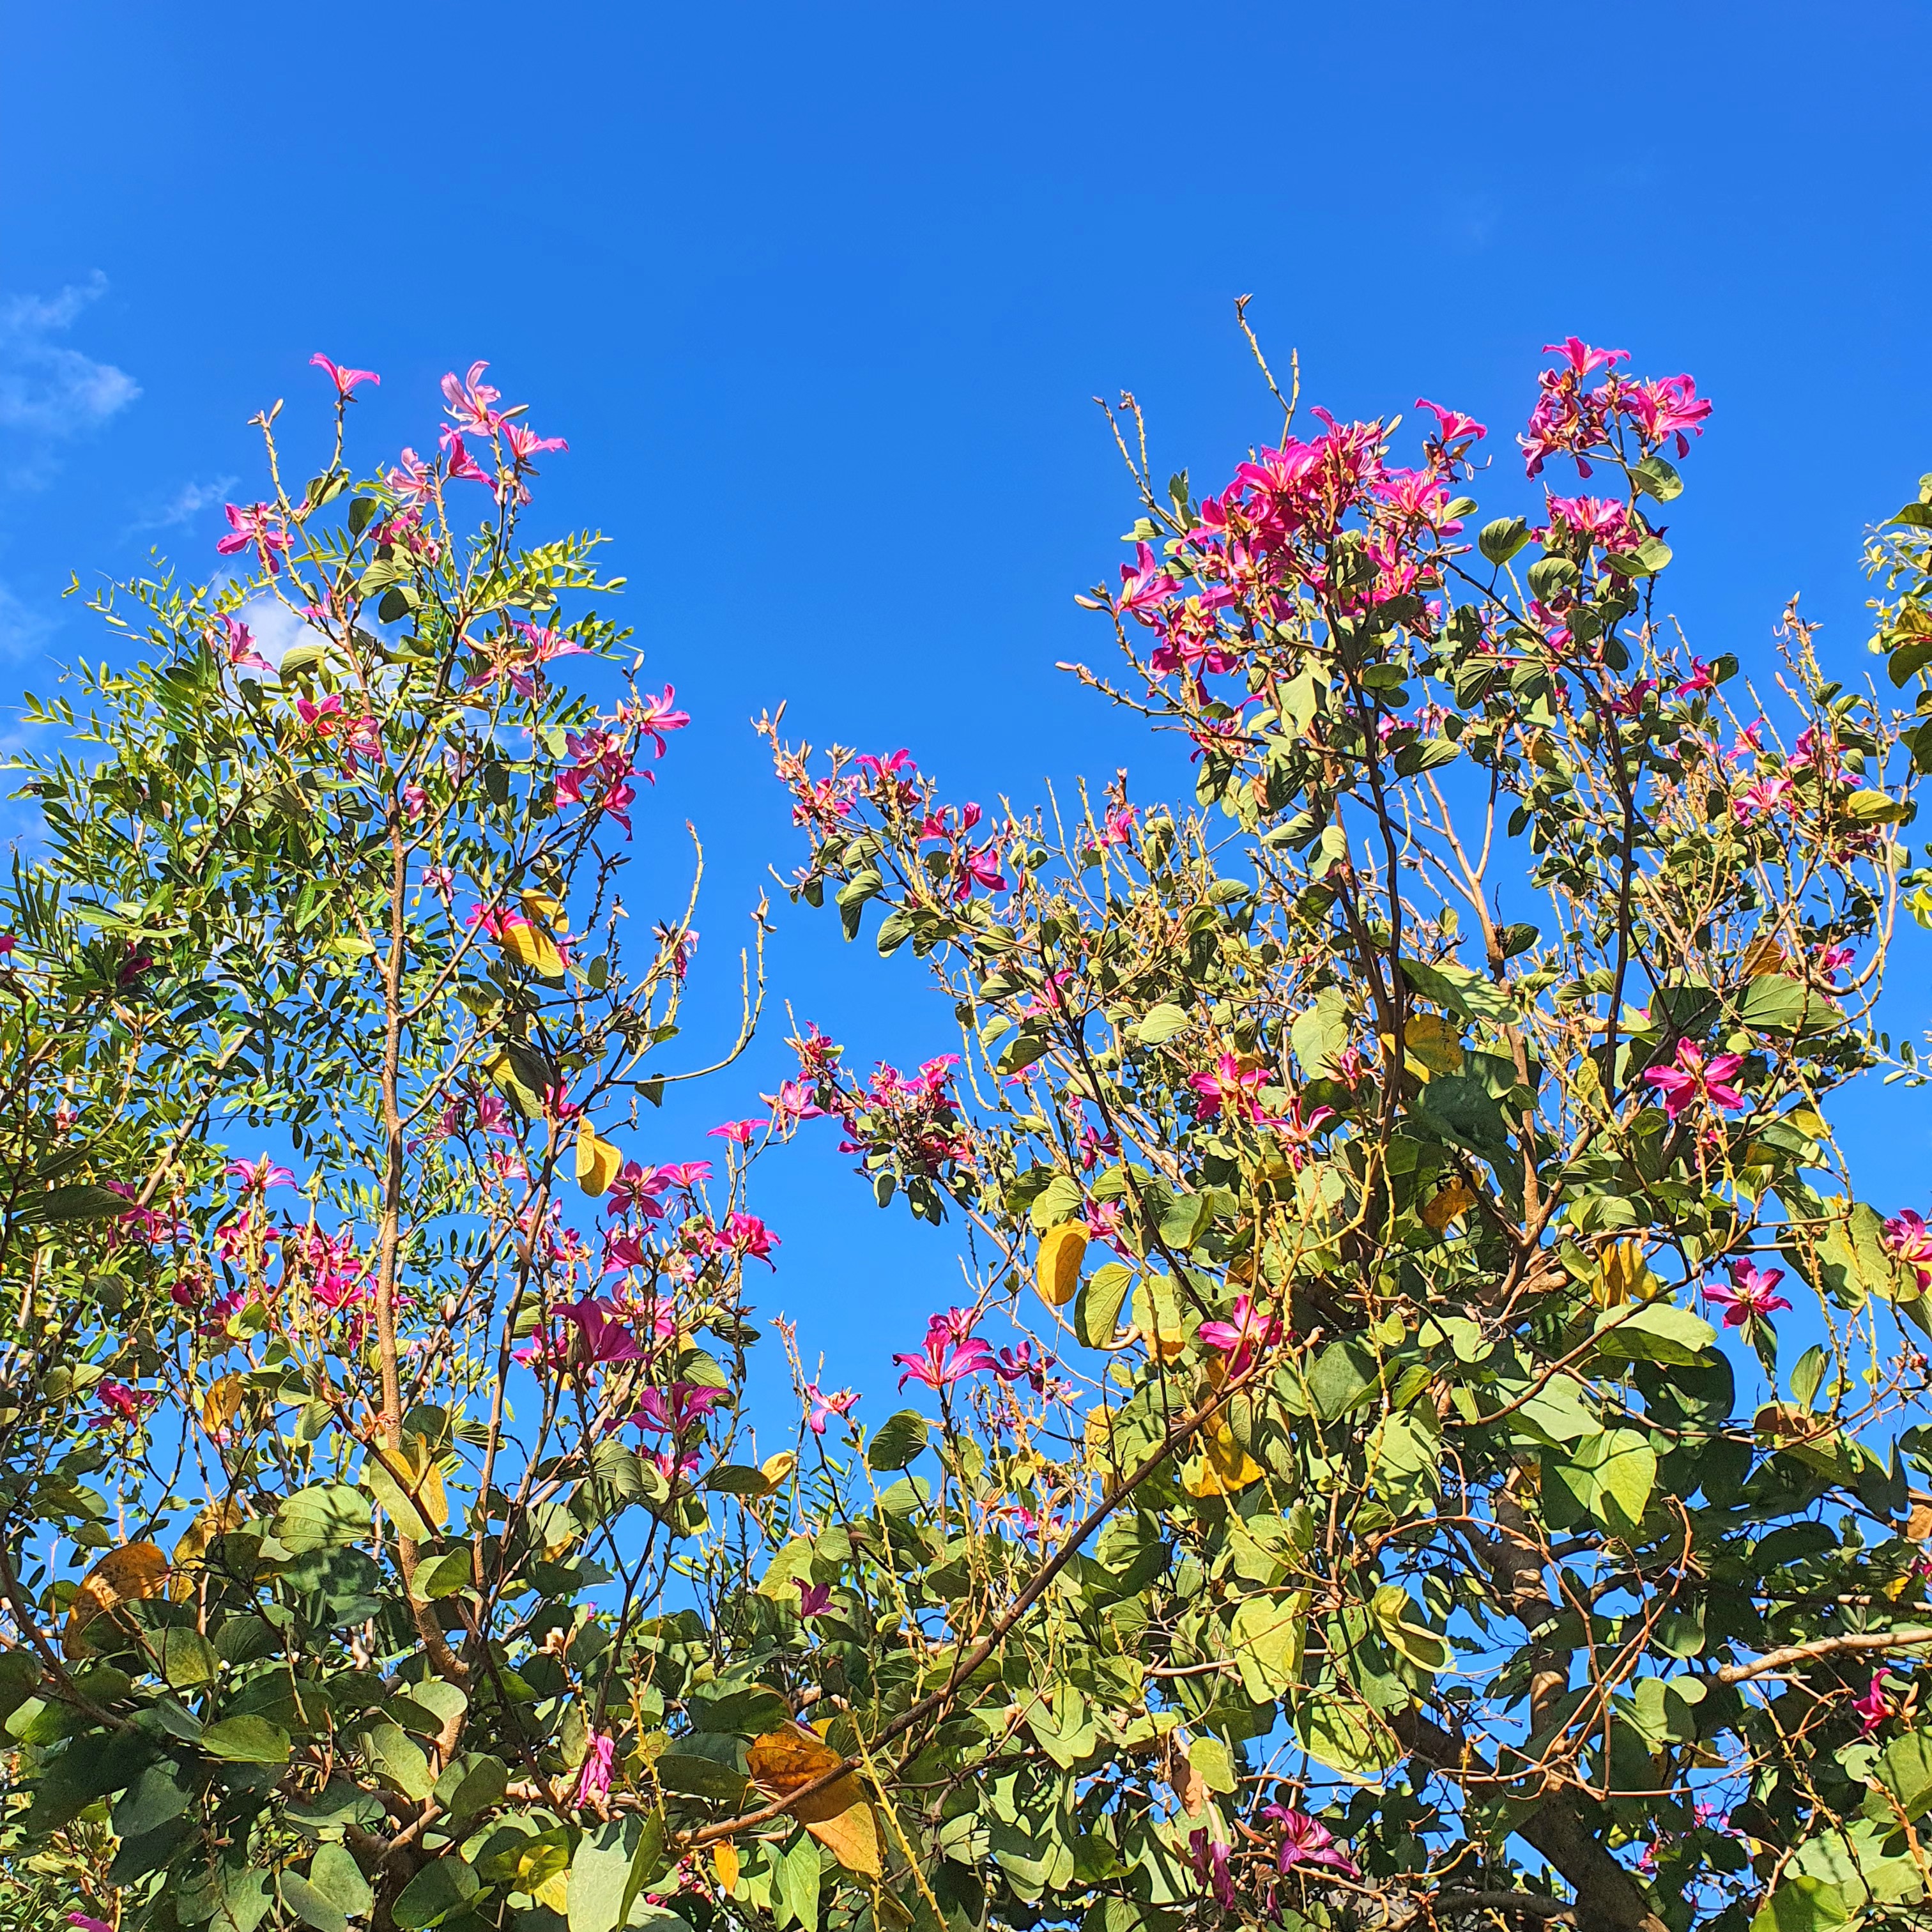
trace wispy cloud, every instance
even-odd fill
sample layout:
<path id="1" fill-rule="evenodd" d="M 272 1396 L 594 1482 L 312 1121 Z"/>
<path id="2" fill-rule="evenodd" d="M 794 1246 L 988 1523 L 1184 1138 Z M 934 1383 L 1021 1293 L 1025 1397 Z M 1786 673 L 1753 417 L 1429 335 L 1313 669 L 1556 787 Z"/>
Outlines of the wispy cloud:
<path id="1" fill-rule="evenodd" d="M 324 637 L 272 593 L 262 593 L 245 602 L 236 615 L 254 633 L 256 649 L 272 664 L 279 666 L 285 653 L 298 642 L 319 643 L 326 641 Z"/>
<path id="2" fill-rule="evenodd" d="M 106 278 L 97 272 L 85 285 L 68 286 L 51 297 L 22 294 L 0 301 L 0 431 L 8 432 L 7 480 L 19 487 L 38 487 L 52 471 L 55 446 L 100 427 L 136 400 L 142 392 L 134 378 L 112 364 L 96 360 L 61 340 L 86 308 L 107 290 Z"/>
<path id="3" fill-rule="evenodd" d="M 157 501 L 141 512 L 128 526 L 127 534 L 132 535 L 169 529 L 185 524 L 202 512 L 226 501 L 238 479 L 230 474 L 203 482 L 191 481 L 184 483 L 171 496 Z"/>
<path id="4" fill-rule="evenodd" d="M 7 584 L 0 582 L 0 660 L 19 661 L 43 654 L 58 626 L 52 617 L 26 602 Z"/>

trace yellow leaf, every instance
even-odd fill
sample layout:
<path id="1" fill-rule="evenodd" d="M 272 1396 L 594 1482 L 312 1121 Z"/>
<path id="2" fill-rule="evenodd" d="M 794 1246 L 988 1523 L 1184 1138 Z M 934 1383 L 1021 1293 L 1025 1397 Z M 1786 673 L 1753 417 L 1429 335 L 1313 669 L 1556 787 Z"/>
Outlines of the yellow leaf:
<path id="1" fill-rule="evenodd" d="M 1740 962 L 1740 976 L 1747 979 L 1766 974 L 1787 973 L 1789 963 L 1777 938 L 1762 934 L 1751 940 Z"/>
<path id="2" fill-rule="evenodd" d="M 566 1868 L 554 1874 L 544 1880 L 531 1894 L 536 1902 L 546 1907 L 554 1915 L 566 1914 L 568 1908 L 568 1873 Z"/>
<path id="3" fill-rule="evenodd" d="M 736 1846 L 728 1842 L 720 1842 L 712 1847 L 712 1860 L 717 1880 L 722 1888 L 728 1894 L 735 1892 L 740 1879 L 740 1859 Z"/>
<path id="4" fill-rule="evenodd" d="M 219 1378 L 204 1393 L 200 1409 L 204 1426 L 212 1436 L 226 1428 L 238 1413 L 244 1389 L 240 1373 L 232 1372 Z"/>
<path id="5" fill-rule="evenodd" d="M 1217 1418 L 1203 1436 L 1203 1453 L 1199 1468 L 1184 1480 L 1184 1486 L 1190 1494 L 1200 1498 L 1235 1494 L 1261 1479 L 1266 1472 L 1240 1446 L 1225 1418 Z"/>
<path id="6" fill-rule="evenodd" d="M 824 1820 L 805 1820 L 806 1830 L 821 1844 L 832 1852 L 838 1862 L 847 1870 L 875 1881 L 883 1876 L 883 1864 L 877 1820 L 872 1804 L 862 1798 L 835 1817 Z"/>
<path id="7" fill-rule="evenodd" d="M 1426 1012 L 1412 1012 L 1407 1016 L 1403 1030 L 1406 1055 L 1412 1069 L 1425 1076 L 1456 1074 L 1462 1071 L 1466 1058 L 1460 1040 L 1460 1029 L 1442 1016 Z M 1384 1045 L 1392 1051 L 1393 1036 L 1383 1035 Z"/>
<path id="8" fill-rule="evenodd" d="M 526 922 L 504 926 L 501 940 L 502 950 L 518 963 L 545 979 L 560 979 L 564 970 L 562 956 L 553 938 L 540 927 Z"/>
<path id="9" fill-rule="evenodd" d="M 796 1466 L 797 1458 L 794 1452 L 786 1451 L 776 1454 L 764 1460 L 760 1466 L 768 1486 L 768 1492 L 775 1492 L 788 1480 Z"/>
<path id="10" fill-rule="evenodd" d="M 169 1571 L 168 1562 L 156 1544 L 140 1542 L 118 1547 L 104 1556 L 86 1574 L 69 1610 L 62 1634 L 62 1652 L 70 1658 L 87 1654 L 85 1628 L 99 1616 L 112 1612 L 124 1602 L 153 1598 L 164 1588 Z"/>
<path id="11" fill-rule="evenodd" d="M 1421 1219 L 1430 1229 L 1440 1234 L 1452 1222 L 1460 1219 L 1475 1205 L 1476 1198 L 1460 1175 L 1453 1177 L 1421 1209 Z"/>
<path id="12" fill-rule="evenodd" d="M 168 1586 L 170 1598 L 179 1600 L 192 1594 L 195 1586 L 192 1571 L 199 1568 L 208 1547 L 215 1539 L 238 1528 L 244 1518 L 240 1503 L 231 1498 L 204 1508 L 194 1517 L 176 1543 L 172 1557 L 172 1570 Z"/>
<path id="13" fill-rule="evenodd" d="M 1648 1270 L 1640 1242 L 1627 1238 L 1610 1244 L 1600 1257 L 1598 1280 L 1592 1284 L 1592 1298 L 1601 1306 L 1611 1310 L 1632 1302 L 1648 1302 L 1662 1292 L 1664 1286 Z"/>
<path id="14" fill-rule="evenodd" d="M 1040 1294 L 1051 1306 L 1062 1307 L 1072 1300 L 1079 1288 L 1081 1267 L 1088 1241 L 1087 1229 L 1082 1222 L 1067 1221 L 1051 1228 L 1041 1238 L 1036 1266 L 1036 1282 Z"/>
<path id="15" fill-rule="evenodd" d="M 599 1197 L 608 1190 L 622 1161 L 620 1150 L 597 1134 L 587 1118 L 581 1118 L 576 1143 L 576 1174 L 580 1186 L 586 1195 Z"/>
<path id="16" fill-rule="evenodd" d="M 561 902 L 554 896 L 536 891 L 526 891 L 519 895 L 523 910 L 532 924 L 553 933 L 567 934 L 569 929 Z"/>
<path id="17" fill-rule="evenodd" d="M 815 1732 L 795 1724 L 760 1736 L 750 1746 L 748 1754 L 748 1774 L 768 1798 L 783 1798 L 845 1763 L 844 1758 Z M 862 1797 L 856 1776 L 849 1772 L 803 1801 L 794 1813 L 802 1821 L 811 1816 L 824 1818 L 836 1815 Z"/>

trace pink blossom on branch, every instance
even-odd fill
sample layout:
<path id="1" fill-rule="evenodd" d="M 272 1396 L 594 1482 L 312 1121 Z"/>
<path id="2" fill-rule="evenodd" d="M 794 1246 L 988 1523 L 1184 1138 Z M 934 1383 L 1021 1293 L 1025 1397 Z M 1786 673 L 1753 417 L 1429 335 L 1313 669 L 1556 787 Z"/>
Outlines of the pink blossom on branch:
<path id="1" fill-rule="evenodd" d="M 1738 1108 L 1746 1105 L 1745 1096 L 1732 1082 L 1742 1066 L 1742 1056 L 1732 1054 L 1718 1054 L 1706 1061 L 1700 1048 L 1690 1040 L 1680 1040 L 1673 1060 L 1652 1066 L 1642 1076 L 1646 1083 L 1660 1090 L 1666 1117 L 1674 1121 L 1690 1106 L 1700 1100 L 1719 1108 Z"/>
<path id="2" fill-rule="evenodd" d="M 218 554 L 233 555 L 253 548 L 270 575 L 279 574 L 284 555 L 292 548 L 292 538 L 280 522 L 280 512 L 271 504 L 259 502 L 246 507 L 230 504 L 224 506 L 224 514 L 230 525 L 230 534 L 219 539 L 216 546 Z"/>
<path id="3" fill-rule="evenodd" d="M 804 1393 L 808 1405 L 806 1424 L 814 1434 L 823 1437 L 832 1414 L 847 1418 L 861 1399 L 858 1393 L 849 1389 L 840 1390 L 830 1395 L 823 1394 L 816 1383 L 807 1384 Z"/>
<path id="4" fill-rule="evenodd" d="M 1282 1834 L 1279 1854 L 1279 1869 L 1285 1875 L 1297 1865 L 1331 1869 L 1352 1879 L 1360 1877 L 1359 1867 L 1343 1850 L 1329 1829 L 1307 1813 L 1293 1808 L 1271 1804 L 1262 1810 L 1261 1816 L 1282 1826 Z"/>
<path id="5" fill-rule="evenodd" d="M 1708 1301 L 1725 1310 L 1725 1325 L 1740 1328 L 1754 1318 L 1764 1318 L 1778 1310 L 1789 1310 L 1793 1304 L 1774 1292 L 1784 1277 L 1783 1270 L 1763 1270 L 1748 1260 L 1740 1259 L 1731 1264 L 1733 1286 L 1706 1286 L 1703 1292 Z"/>
<path id="6" fill-rule="evenodd" d="M 339 401 L 352 400 L 353 389 L 364 382 L 380 386 L 381 377 L 374 372 L 340 366 L 319 352 L 310 357 L 310 365 L 324 369 L 336 386 Z"/>
<path id="7" fill-rule="evenodd" d="M 893 1362 L 907 1370 L 898 1384 L 902 1390 L 908 1381 L 917 1381 L 936 1391 L 944 1391 L 967 1376 L 992 1370 L 994 1359 L 988 1344 L 971 1333 L 978 1318 L 971 1311 L 957 1308 L 930 1317 L 922 1354 L 895 1354 Z"/>
<path id="8" fill-rule="evenodd" d="M 1234 1303 L 1230 1320 L 1203 1322 L 1197 1330 L 1198 1340 L 1228 1356 L 1227 1372 L 1232 1378 L 1245 1375 L 1258 1352 L 1272 1346 L 1282 1334 L 1282 1324 L 1272 1312 L 1256 1307 L 1250 1297 L 1244 1294 Z"/>

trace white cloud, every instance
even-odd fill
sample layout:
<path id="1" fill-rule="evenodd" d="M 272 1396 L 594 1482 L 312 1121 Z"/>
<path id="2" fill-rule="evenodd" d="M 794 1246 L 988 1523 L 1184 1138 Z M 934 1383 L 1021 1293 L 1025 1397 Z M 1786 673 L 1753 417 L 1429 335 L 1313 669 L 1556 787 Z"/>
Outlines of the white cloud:
<path id="1" fill-rule="evenodd" d="M 264 593 L 248 601 L 236 614 L 253 632 L 256 651 L 278 668 L 286 652 L 300 642 L 326 643 L 325 637 L 272 594 Z"/>
<path id="2" fill-rule="evenodd" d="M 58 626 L 51 616 L 26 603 L 9 586 L 0 582 L 0 659 L 19 660 L 40 656 L 44 652 Z"/>
<path id="3" fill-rule="evenodd" d="M 106 291 L 107 279 L 98 271 L 86 285 L 64 288 L 50 298 L 24 294 L 0 302 L 0 429 L 11 432 L 8 480 L 22 487 L 38 487 L 51 467 L 51 446 L 99 428 L 136 400 L 142 392 L 135 379 L 112 364 L 99 362 L 59 340 L 88 306 Z"/>
<path id="4" fill-rule="evenodd" d="M 142 512 L 128 526 L 128 535 L 170 529 L 187 524 L 201 512 L 226 500 L 238 480 L 234 476 L 224 476 L 205 482 L 187 482 L 170 497 L 156 501 Z"/>

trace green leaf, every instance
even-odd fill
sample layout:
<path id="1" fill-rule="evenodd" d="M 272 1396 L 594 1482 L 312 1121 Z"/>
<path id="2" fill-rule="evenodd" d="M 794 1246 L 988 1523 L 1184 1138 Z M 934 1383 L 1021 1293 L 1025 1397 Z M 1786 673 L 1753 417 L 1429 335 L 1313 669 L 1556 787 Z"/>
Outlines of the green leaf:
<path id="1" fill-rule="evenodd" d="M 1900 823 L 1911 819 L 1916 809 L 1909 801 L 1894 800 L 1881 790 L 1858 789 L 1839 801 L 1839 809 L 1856 822 L 1862 824 Z"/>
<path id="2" fill-rule="evenodd" d="M 398 1790 L 418 1802 L 429 1796 L 434 1783 L 426 1754 L 399 1724 L 380 1718 L 365 1731 L 362 1739 L 364 1752 L 370 1763 Z"/>
<path id="3" fill-rule="evenodd" d="M 1349 1006 L 1346 995 L 1340 987 L 1328 987 L 1318 992 L 1313 1006 L 1297 1016 L 1290 1027 L 1290 1041 L 1304 1072 L 1310 1077 L 1329 1077 L 1350 1041 Z"/>
<path id="4" fill-rule="evenodd" d="M 683 1796 L 734 1802 L 745 1796 L 748 1784 L 744 1774 L 715 1760 L 693 1753 L 667 1750 L 657 1760 L 655 1768 L 656 1778 L 666 1791 Z"/>
<path id="5" fill-rule="evenodd" d="M 638 1900 L 666 1869 L 666 1833 L 662 1811 L 653 1811 L 643 1820 L 640 1834 L 634 1850 L 620 1906 L 620 1924 L 631 1924 Z"/>
<path id="6" fill-rule="evenodd" d="M 1082 1184 L 1069 1175 L 1055 1173 L 1034 1202 L 1030 1213 L 1030 1223 L 1036 1233 L 1043 1233 L 1052 1227 L 1079 1215 L 1085 1200 Z"/>
<path id="7" fill-rule="evenodd" d="M 1405 1659 L 1418 1668 L 1432 1673 L 1446 1668 L 1450 1659 L 1450 1646 L 1442 1636 L 1423 1625 L 1415 1615 L 1416 1606 L 1400 1586 L 1386 1585 L 1376 1589 L 1370 1606 L 1380 1635 Z"/>
<path id="8" fill-rule="evenodd" d="M 374 1892 L 353 1856 L 342 1845 L 332 1843 L 321 1845 L 313 1859 L 308 1875 L 309 1884 L 352 1917 L 368 1912 L 374 1904 Z"/>
<path id="9" fill-rule="evenodd" d="M 507 1788 L 508 1768 L 501 1759 L 486 1754 L 466 1754 L 453 1760 L 438 1778 L 432 1794 L 452 1820 L 461 1820 L 501 1803 Z"/>
<path id="10" fill-rule="evenodd" d="M 1846 1924 L 1850 1916 L 1840 1892 L 1832 1884 L 1802 1874 L 1787 1874 L 1751 1922 L 1750 1932 L 1832 1932 Z"/>
<path id="11" fill-rule="evenodd" d="M 1668 1366 L 1690 1366 L 1699 1364 L 1714 1343 L 1717 1331 L 1708 1322 L 1690 1312 L 1660 1300 L 1630 1309 L 1606 1310 L 1597 1316 L 1597 1352 L 1611 1359 L 1648 1361 Z"/>
<path id="12" fill-rule="evenodd" d="M 881 957 L 889 956 L 915 933 L 916 922 L 915 915 L 904 908 L 892 910 L 880 923 L 875 937 L 876 949 Z"/>
<path id="13" fill-rule="evenodd" d="M 283 1906 L 314 1932 L 348 1932 L 349 1917 L 342 1908 L 312 1886 L 308 1879 L 293 1871 L 284 1871 L 279 1876 L 278 1888 Z"/>
<path id="14" fill-rule="evenodd" d="M 1318 1357 L 1309 1378 L 1309 1387 L 1319 1413 L 1324 1420 L 1335 1420 L 1370 1400 L 1380 1385 L 1380 1367 L 1372 1352 L 1358 1339 L 1345 1338 L 1329 1344 Z"/>
<path id="15" fill-rule="evenodd" d="M 21 1202 L 16 1210 L 18 1220 L 28 1226 L 56 1226 L 112 1219 L 130 1210 L 128 1199 L 103 1186 L 82 1183 L 58 1186 L 43 1192 L 28 1195 Z"/>
<path id="16" fill-rule="evenodd" d="M 1910 1821 L 1915 1821 L 1932 1805 L 1932 1735 L 1914 1731 L 1892 1741 L 1881 1754 L 1871 1773 L 1876 1780 L 1895 1798 Z"/>
<path id="17" fill-rule="evenodd" d="M 213 1646 L 195 1629 L 184 1627 L 166 1628 L 158 1634 L 161 1674 L 171 1689 L 188 1689 L 213 1681 L 218 1672 L 218 1660 Z"/>
<path id="18" fill-rule="evenodd" d="M 209 1756 L 225 1762 L 278 1765 L 287 1763 L 291 1755 L 290 1732 L 261 1716 L 244 1714 L 216 1721 L 205 1729 L 200 1741 L 200 1748 Z"/>
<path id="19" fill-rule="evenodd" d="M 1498 1024 L 1520 1024 L 1522 1016 L 1506 987 L 1451 960 L 1432 965 L 1405 957 L 1400 962 L 1403 977 L 1418 994 L 1471 1020 L 1486 1020 Z"/>
<path id="20" fill-rule="evenodd" d="M 929 1438 L 929 1426 L 926 1419 L 916 1411 L 908 1408 L 896 1412 L 883 1423 L 867 1444 L 865 1454 L 868 1466 L 876 1471 L 902 1471 L 926 1448 Z"/>
<path id="21" fill-rule="evenodd" d="M 1615 1533 L 1629 1535 L 1636 1532 L 1654 1486 L 1658 1471 L 1658 1460 L 1646 1438 L 1633 1430 L 1604 1430 L 1576 1444 L 1570 1453 L 1568 1471 L 1586 1508 Z"/>
<path id="22" fill-rule="evenodd" d="M 626 1894 L 632 1864 L 643 1831 L 640 1821 L 635 1819 L 610 1822 L 584 1832 L 571 1862 L 568 1883 L 567 1920 L 568 1932 L 615 1932 L 626 1918 Z"/>
<path id="23" fill-rule="evenodd" d="M 1498 568 L 1517 554 L 1529 539 L 1526 520 L 1520 516 L 1496 519 L 1486 524 L 1478 536 L 1478 544 L 1483 556 Z"/>
<path id="24" fill-rule="evenodd" d="M 420 1868 L 398 1897 L 391 1910 L 394 1924 L 403 1932 L 423 1932 L 472 1898 L 482 1888 L 478 1874 L 452 1852 Z"/>
<path id="25" fill-rule="evenodd" d="M 1186 1760 L 1210 1790 L 1222 1795 L 1232 1794 L 1239 1786 L 1232 1752 L 1227 1744 L 1218 1737 L 1209 1735 L 1194 1738 L 1186 1747 Z"/>
<path id="26" fill-rule="evenodd" d="M 1318 1761 L 1352 1782 L 1373 1784 L 1403 1757 L 1402 1748 L 1392 1732 L 1365 1706 L 1334 1694 L 1312 1694 L 1302 1698 L 1296 1716 L 1296 1733 L 1304 1748 Z"/>
<path id="27" fill-rule="evenodd" d="M 1300 1682 L 1309 1600 L 1305 1592 L 1280 1600 L 1258 1596 L 1244 1598 L 1236 1610 L 1228 1630 L 1229 1648 L 1241 1675 L 1244 1688 L 1252 1703 L 1265 1705 L 1281 1697 Z"/>
<path id="28" fill-rule="evenodd" d="M 1082 1342 L 1089 1348 L 1103 1348 L 1111 1346 L 1118 1330 L 1120 1312 L 1132 1280 L 1132 1269 L 1117 1261 L 1102 1264 L 1083 1281 L 1074 1306 L 1074 1328 Z"/>
<path id="29" fill-rule="evenodd" d="M 1679 472 L 1661 456 L 1653 453 L 1629 467 L 1630 477 L 1640 492 L 1649 495 L 1660 503 L 1672 501 L 1681 494 L 1684 485 Z"/>
<path id="30" fill-rule="evenodd" d="M 1153 1006 L 1132 1030 L 1136 1037 L 1143 1044 L 1156 1046 L 1172 1039 L 1186 1029 L 1191 1023 L 1190 1015 L 1179 1006 L 1162 1002 Z"/>
<path id="31" fill-rule="evenodd" d="M 346 1546 L 367 1539 L 372 1531 L 371 1508 L 368 1498 L 351 1485 L 325 1482 L 296 1492 L 284 1501 L 274 1520 L 276 1538 L 293 1554 Z"/>

